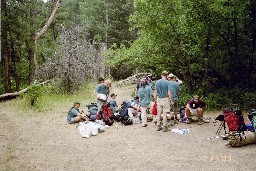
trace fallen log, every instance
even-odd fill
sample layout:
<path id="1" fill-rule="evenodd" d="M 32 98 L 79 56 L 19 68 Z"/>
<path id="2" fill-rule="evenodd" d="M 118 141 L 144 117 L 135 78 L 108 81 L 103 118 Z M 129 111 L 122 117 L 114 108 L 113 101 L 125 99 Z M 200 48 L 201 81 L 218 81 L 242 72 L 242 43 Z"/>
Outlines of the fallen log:
<path id="1" fill-rule="evenodd" d="M 15 98 L 24 93 L 28 91 L 32 86 L 31 86 L 29 87 L 28 87 L 18 92 L 8 93 L 0 95 L 0 101 L 10 100 Z M 38 86 L 43 85 L 51 81 L 49 80 L 47 80 L 43 82 L 42 83 L 34 85 L 34 86 Z"/>
<path id="2" fill-rule="evenodd" d="M 247 131 L 246 131 L 243 133 L 229 132 L 228 139 L 228 143 L 226 145 L 228 146 L 237 147 L 249 144 L 253 144 L 256 143 L 256 134 L 255 132 Z"/>

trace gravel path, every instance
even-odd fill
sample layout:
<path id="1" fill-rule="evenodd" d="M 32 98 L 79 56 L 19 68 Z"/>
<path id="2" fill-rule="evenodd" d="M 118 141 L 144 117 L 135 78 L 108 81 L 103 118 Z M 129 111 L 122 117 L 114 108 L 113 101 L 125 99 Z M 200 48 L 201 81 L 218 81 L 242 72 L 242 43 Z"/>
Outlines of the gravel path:
<path id="1" fill-rule="evenodd" d="M 21 112 L 13 110 L 11 101 L 0 103 L 0 125 L 1 129 L 0 138 L 0 170 L 21 170 L 25 171 L 42 170 L 84 170 L 88 171 L 111 170 L 134 170 L 143 171 L 154 170 L 169 171 L 188 170 L 195 171 L 199 170 L 218 171 L 237 171 L 242 170 L 250 171 L 255 170 L 256 166 L 255 160 L 256 146 L 252 145 L 244 146 L 239 148 L 225 147 L 225 141 L 219 138 L 205 139 L 210 137 L 214 137 L 219 125 L 212 122 L 219 113 L 207 113 L 205 117 L 212 117 L 211 122 L 200 126 L 194 123 L 188 125 L 181 122 L 171 128 L 189 128 L 191 133 L 182 135 L 169 132 L 156 131 L 156 125 L 150 122 L 146 128 L 142 128 L 140 124 L 135 124 L 131 126 L 124 126 L 119 123 L 119 129 L 115 129 L 115 126 L 108 127 L 105 132 L 89 138 L 83 138 L 75 131 L 76 125 L 70 125 L 66 123 L 66 115 L 62 113 L 49 112 L 31 117 L 24 117 Z M 118 104 L 130 97 L 132 87 L 118 88 L 113 86 L 112 91 L 118 95 L 117 100 Z"/>

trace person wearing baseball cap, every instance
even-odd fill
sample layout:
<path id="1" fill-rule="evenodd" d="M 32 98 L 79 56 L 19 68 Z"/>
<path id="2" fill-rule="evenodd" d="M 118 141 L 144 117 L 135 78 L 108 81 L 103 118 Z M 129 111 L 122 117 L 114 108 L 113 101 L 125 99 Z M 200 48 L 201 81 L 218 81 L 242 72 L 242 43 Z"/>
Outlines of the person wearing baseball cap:
<path id="1" fill-rule="evenodd" d="M 70 124 L 76 123 L 88 120 L 88 119 L 85 114 L 84 115 L 82 110 L 80 113 L 79 108 L 81 103 L 79 101 L 75 101 L 73 104 L 73 106 L 68 113 L 67 118 L 67 122 Z"/>
<path id="2" fill-rule="evenodd" d="M 192 99 L 190 100 L 186 106 L 185 113 L 186 111 L 186 116 L 188 117 L 187 124 L 190 124 L 192 120 L 191 117 L 192 116 L 197 116 L 198 118 L 198 125 L 202 125 L 203 123 L 203 113 L 205 110 L 206 106 L 205 102 L 201 99 L 200 100 L 198 95 L 194 95 Z"/>
<path id="3" fill-rule="evenodd" d="M 110 96 L 111 99 L 109 101 L 110 107 L 112 111 L 113 114 L 117 112 L 118 110 L 118 106 L 116 100 L 115 100 L 117 95 L 115 93 L 111 93 Z"/>

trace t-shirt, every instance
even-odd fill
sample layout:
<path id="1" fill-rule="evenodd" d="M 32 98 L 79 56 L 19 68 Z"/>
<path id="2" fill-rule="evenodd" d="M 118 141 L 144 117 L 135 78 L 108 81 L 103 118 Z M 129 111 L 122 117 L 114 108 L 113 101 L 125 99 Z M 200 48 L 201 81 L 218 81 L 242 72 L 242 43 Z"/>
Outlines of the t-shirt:
<path id="1" fill-rule="evenodd" d="M 144 86 L 146 87 L 141 87 L 138 92 L 138 96 L 141 100 L 140 103 L 142 107 L 148 106 L 151 102 L 151 100 L 152 90 L 150 86 Z"/>
<path id="2" fill-rule="evenodd" d="M 116 111 L 116 107 L 118 107 L 116 101 L 117 100 L 112 99 L 109 101 L 110 107 L 113 113 L 117 112 Z"/>
<path id="3" fill-rule="evenodd" d="M 202 108 L 206 106 L 205 102 L 201 100 L 198 100 L 197 104 L 194 100 L 195 99 L 191 99 L 188 103 L 192 109 Z"/>
<path id="4" fill-rule="evenodd" d="M 99 94 L 103 94 L 108 95 L 109 93 L 109 88 L 104 86 L 104 84 L 99 84 L 96 89 L 96 93 Z"/>
<path id="5" fill-rule="evenodd" d="M 178 82 L 174 81 L 169 82 L 171 83 L 172 98 L 173 101 L 177 101 L 178 99 L 178 92 L 180 91 L 180 87 Z"/>
<path id="6" fill-rule="evenodd" d="M 171 84 L 168 80 L 164 79 L 161 79 L 157 81 L 156 84 L 155 88 L 157 91 L 157 96 L 161 98 L 165 98 L 168 97 L 168 91 L 171 91 Z"/>
<path id="7" fill-rule="evenodd" d="M 76 108 L 72 107 L 72 108 L 68 114 L 67 119 L 68 122 L 70 122 L 72 118 L 76 117 L 79 113 L 80 113 L 78 108 Z"/>

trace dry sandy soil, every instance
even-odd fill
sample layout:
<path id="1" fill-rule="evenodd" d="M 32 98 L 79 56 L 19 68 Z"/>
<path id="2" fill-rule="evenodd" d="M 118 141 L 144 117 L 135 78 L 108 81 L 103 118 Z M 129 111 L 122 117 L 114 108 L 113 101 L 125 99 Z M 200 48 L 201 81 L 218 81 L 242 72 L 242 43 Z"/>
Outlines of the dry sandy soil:
<path id="1" fill-rule="evenodd" d="M 249 145 L 238 148 L 228 147 L 224 145 L 225 141 L 217 138 L 209 139 L 204 138 L 215 137 L 219 125 L 212 122 L 219 112 L 206 113 L 206 117 L 212 117 L 211 122 L 200 126 L 195 123 L 189 124 L 180 123 L 170 128 L 169 132 L 156 131 L 156 125 L 150 122 L 146 128 L 142 128 L 140 124 L 135 124 L 131 126 L 124 126 L 120 125 L 118 130 L 113 126 L 107 128 L 105 132 L 89 138 L 82 138 L 76 131 L 76 125 L 69 125 L 66 121 L 66 114 L 50 111 L 27 117 L 12 107 L 13 101 L 8 101 L 0 103 L 0 170 L 20 170 L 24 171 L 45 170 L 112 170 L 138 170 L 142 171 L 153 170 L 160 170 L 173 171 L 180 170 L 203 171 L 207 170 L 236 171 L 242 170 L 250 171 L 256 169 L 255 156 L 256 150 L 255 145 Z M 119 104 L 124 100 L 128 99 L 131 92 L 131 87 L 119 88 L 113 86 L 113 92 L 118 93 L 117 100 Z M 171 133 L 171 128 L 189 128 L 191 133 L 182 135 Z M 61 110 L 68 110 L 70 106 L 66 106 Z"/>

